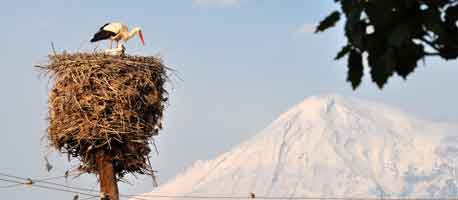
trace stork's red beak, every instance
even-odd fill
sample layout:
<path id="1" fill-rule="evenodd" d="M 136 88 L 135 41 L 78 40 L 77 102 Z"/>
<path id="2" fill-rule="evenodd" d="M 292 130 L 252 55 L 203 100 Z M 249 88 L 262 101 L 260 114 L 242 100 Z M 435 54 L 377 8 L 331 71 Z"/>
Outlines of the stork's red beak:
<path id="1" fill-rule="evenodd" d="M 144 44 L 144 39 L 141 29 L 138 33 L 138 35 L 142 44 L 143 46 Z"/>

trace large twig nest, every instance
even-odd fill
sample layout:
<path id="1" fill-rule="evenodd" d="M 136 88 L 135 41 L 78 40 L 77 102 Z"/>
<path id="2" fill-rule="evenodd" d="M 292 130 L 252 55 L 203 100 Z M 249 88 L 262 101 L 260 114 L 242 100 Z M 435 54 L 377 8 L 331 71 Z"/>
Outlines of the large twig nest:
<path id="1" fill-rule="evenodd" d="M 157 135 L 161 127 L 163 112 L 167 97 L 167 93 L 163 86 L 167 80 L 167 69 L 160 59 L 153 57 L 131 56 L 110 56 L 102 54 L 63 54 L 59 55 L 51 55 L 49 64 L 41 67 L 54 79 L 54 84 L 49 96 L 49 118 L 48 137 L 52 147 L 79 159 L 81 163 L 80 169 L 86 172 L 97 172 L 95 157 L 97 152 L 103 152 L 113 158 L 113 163 L 116 174 L 120 177 L 127 173 L 151 174 L 152 170 L 147 161 L 151 149 L 149 143 L 154 135 Z"/>

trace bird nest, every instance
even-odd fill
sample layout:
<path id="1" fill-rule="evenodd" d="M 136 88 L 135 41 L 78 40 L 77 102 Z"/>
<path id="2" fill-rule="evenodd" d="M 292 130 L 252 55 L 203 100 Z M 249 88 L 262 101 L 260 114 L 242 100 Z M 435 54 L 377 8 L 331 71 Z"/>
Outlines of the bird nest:
<path id="1" fill-rule="evenodd" d="M 49 56 L 50 63 L 40 67 L 47 74 L 54 79 L 54 84 L 49 96 L 49 117 L 48 136 L 51 146 L 72 157 L 78 158 L 81 162 L 79 169 L 85 172 L 97 173 L 96 154 L 102 152 L 112 158 L 115 172 L 118 177 L 122 177 L 127 173 L 153 174 L 147 157 L 151 151 L 150 142 L 153 136 L 157 135 L 162 126 L 162 118 L 167 96 L 164 85 L 167 80 L 167 68 L 160 59 L 154 57 L 132 56 L 112 56 L 101 54 L 61 54 Z"/>

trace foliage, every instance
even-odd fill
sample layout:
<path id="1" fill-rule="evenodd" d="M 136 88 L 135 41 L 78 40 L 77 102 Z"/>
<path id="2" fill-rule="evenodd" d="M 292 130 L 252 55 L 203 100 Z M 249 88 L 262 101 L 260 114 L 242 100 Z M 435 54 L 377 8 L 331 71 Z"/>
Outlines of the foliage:
<path id="1" fill-rule="evenodd" d="M 334 11 L 320 23 L 315 32 L 324 31 L 339 22 L 341 13 L 345 16 L 344 29 L 347 43 L 335 58 L 339 59 L 348 55 L 348 80 L 355 90 L 360 84 L 365 65 L 363 61 L 367 57 L 367 67 L 369 67 L 372 80 L 382 89 L 390 77 L 394 74 L 401 76 L 405 79 L 415 70 L 419 61 L 428 56 L 437 56 L 445 60 L 456 59 L 458 55 L 458 29 L 457 25 L 458 15 L 458 0 L 333 0 L 340 5 L 340 11 Z"/>

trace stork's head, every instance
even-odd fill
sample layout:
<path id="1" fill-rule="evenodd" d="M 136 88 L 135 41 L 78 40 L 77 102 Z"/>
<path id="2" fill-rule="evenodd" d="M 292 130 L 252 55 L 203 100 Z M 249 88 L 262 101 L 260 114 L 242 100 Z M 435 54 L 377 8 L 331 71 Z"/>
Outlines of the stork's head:
<path id="1" fill-rule="evenodd" d="M 144 44 L 144 39 L 141 28 L 137 27 L 134 28 L 137 33 L 140 40 L 143 46 Z"/>

